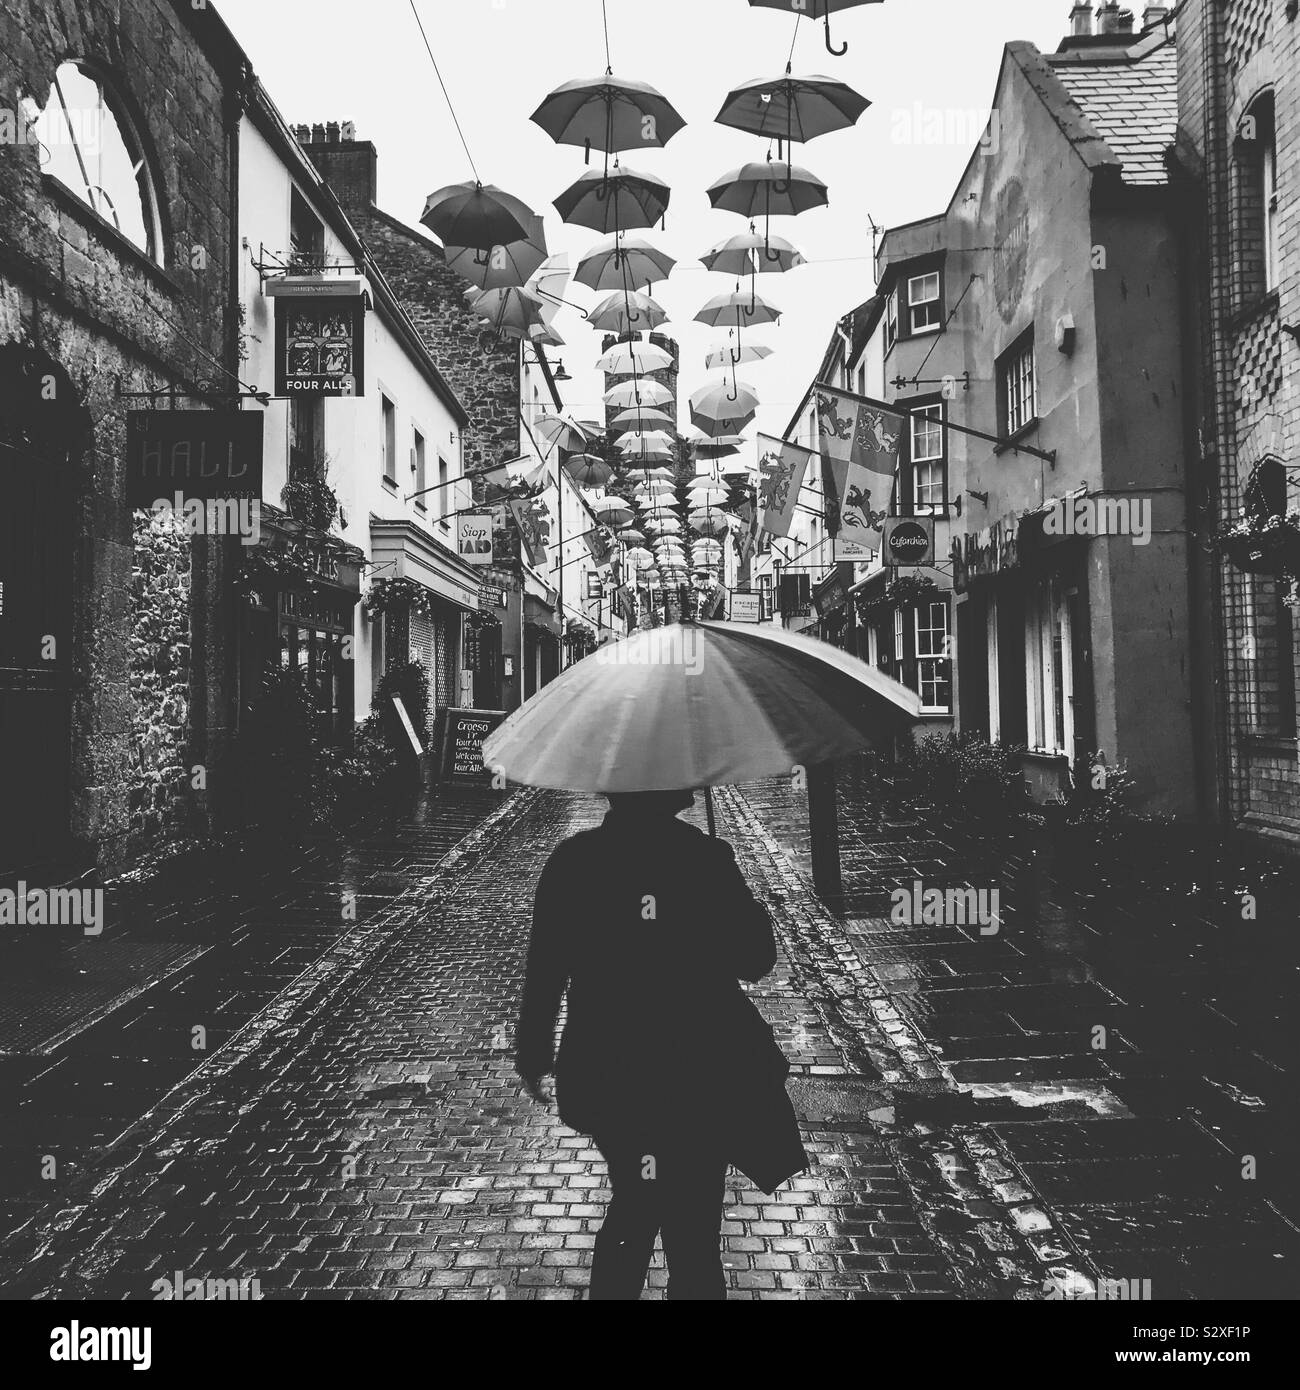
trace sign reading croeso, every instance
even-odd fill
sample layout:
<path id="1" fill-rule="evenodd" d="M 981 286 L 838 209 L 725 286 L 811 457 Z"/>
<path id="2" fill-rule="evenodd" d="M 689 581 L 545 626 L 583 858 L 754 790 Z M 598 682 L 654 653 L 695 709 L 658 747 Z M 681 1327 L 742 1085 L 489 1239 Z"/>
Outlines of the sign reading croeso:
<path id="1" fill-rule="evenodd" d="M 453 778 L 490 779 L 493 774 L 483 765 L 482 746 L 488 735 L 504 721 L 507 712 L 501 711 L 453 708 L 447 710 L 442 755 L 442 770 L 444 776 Z"/>
<path id="2" fill-rule="evenodd" d="M 885 563 L 896 565 L 921 565 L 930 563 L 933 553 L 933 519 L 926 517 L 888 517 L 884 523 L 882 538 L 882 558 Z"/>

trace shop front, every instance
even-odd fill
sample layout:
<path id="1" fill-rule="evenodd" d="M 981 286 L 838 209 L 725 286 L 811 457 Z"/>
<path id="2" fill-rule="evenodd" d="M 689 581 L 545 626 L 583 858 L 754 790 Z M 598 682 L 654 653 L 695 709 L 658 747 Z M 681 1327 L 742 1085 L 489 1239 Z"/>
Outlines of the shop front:
<path id="1" fill-rule="evenodd" d="M 530 698 L 559 674 L 562 633 L 561 623 L 552 604 L 542 597 L 527 593 L 524 597 L 523 620 L 524 699 Z"/>

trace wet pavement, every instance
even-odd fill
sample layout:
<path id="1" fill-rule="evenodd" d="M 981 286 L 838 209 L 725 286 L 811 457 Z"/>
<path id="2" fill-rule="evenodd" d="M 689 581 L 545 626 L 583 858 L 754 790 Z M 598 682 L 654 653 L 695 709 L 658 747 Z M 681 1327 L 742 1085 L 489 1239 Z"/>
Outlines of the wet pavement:
<path id="1" fill-rule="evenodd" d="M 581 1298 L 607 1190 L 598 1152 L 523 1094 L 510 1061 L 534 881 L 553 845 L 603 814 L 603 800 L 569 794 L 442 787 L 357 834 L 316 844 L 291 861 L 145 892 L 118 905 L 130 927 L 29 962 L 25 979 L 0 998 L 0 1281 L 10 1295 L 149 1299 L 159 1278 L 255 1279 L 262 1298 Z M 779 966 L 750 991 L 794 1064 L 789 1087 L 814 1165 L 771 1199 L 732 1174 L 723 1231 L 731 1298 L 1044 1298 L 1060 1286 L 1086 1292 L 1098 1278 L 1151 1279 L 1152 1297 L 1294 1297 L 1297 1254 L 1291 1044 L 1281 1011 L 1295 990 L 1294 941 L 1274 890 L 1246 942 L 1223 912 L 1198 926 L 1173 898 L 1058 884 L 1045 844 L 959 846 L 870 806 L 849 770 L 840 780 L 846 903 L 834 914 L 808 888 L 806 810 L 797 787 L 778 781 L 718 793 L 718 826 L 775 918 Z M 999 885 L 1007 889 L 1000 929 L 891 923 L 889 890 L 914 881 Z M 60 984 L 99 972 L 70 1007 Z M 666 1275 L 657 1255 L 647 1296 L 661 1298 Z"/>

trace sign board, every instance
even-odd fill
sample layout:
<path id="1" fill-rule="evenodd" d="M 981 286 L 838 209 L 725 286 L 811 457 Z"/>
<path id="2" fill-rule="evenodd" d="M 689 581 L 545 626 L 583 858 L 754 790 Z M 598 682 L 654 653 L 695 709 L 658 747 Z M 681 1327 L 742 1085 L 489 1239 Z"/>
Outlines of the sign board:
<path id="1" fill-rule="evenodd" d="M 417 758 L 423 754 L 424 748 L 414 729 L 404 705 L 400 698 L 394 695 L 390 698 L 401 725 L 409 740 L 414 753 Z"/>
<path id="2" fill-rule="evenodd" d="M 813 600 L 819 616 L 823 617 L 839 608 L 846 602 L 849 588 L 853 582 L 853 567 L 851 562 L 842 561 L 837 563 L 825 580 L 818 584 L 813 593 Z"/>
<path id="3" fill-rule="evenodd" d="M 446 711 L 442 757 L 442 773 L 445 777 L 481 780 L 490 780 L 492 773 L 483 766 L 482 746 L 488 735 L 504 721 L 507 712 L 486 710 L 452 708 Z"/>
<path id="4" fill-rule="evenodd" d="M 885 519 L 882 537 L 882 559 L 884 563 L 896 565 L 922 565 L 931 563 L 933 558 L 933 545 L 934 523 L 931 517 L 891 517 Z"/>
<path id="5" fill-rule="evenodd" d="M 478 596 L 478 606 L 480 610 L 487 610 L 506 607 L 506 591 L 498 585 L 480 585 Z"/>
<path id="6" fill-rule="evenodd" d="M 260 410 L 229 412 L 198 410 L 128 411 L 126 493 L 128 506 L 149 508 L 160 497 L 170 498 L 179 490 L 185 497 L 205 500 L 240 496 L 261 497 L 263 482 L 263 444 L 264 416 Z"/>
<path id="7" fill-rule="evenodd" d="M 730 607 L 730 620 L 734 622 L 746 622 L 759 623 L 762 618 L 762 595 L 758 593 L 732 593 Z"/>
<path id="8" fill-rule="evenodd" d="M 1019 542 L 1020 520 L 1018 513 L 1011 512 L 977 533 L 967 533 L 964 538 L 956 537 L 952 539 L 950 556 L 953 566 L 953 587 L 958 592 L 965 592 L 973 580 L 1019 568 Z"/>
<path id="9" fill-rule="evenodd" d="M 492 516 L 490 512 L 464 514 L 456 518 L 457 552 L 460 558 L 470 564 L 479 565 L 491 565 L 493 556 L 492 534 L 493 530 Z"/>
<path id="10" fill-rule="evenodd" d="M 586 579 L 586 601 L 595 601 L 602 600 L 604 596 L 603 578 L 601 574 L 594 572 L 587 572 Z"/>
<path id="11" fill-rule="evenodd" d="M 281 397 L 363 396 L 364 390 L 365 300 L 360 298 L 284 296 L 277 301 L 275 333 L 276 341 L 274 396 Z"/>

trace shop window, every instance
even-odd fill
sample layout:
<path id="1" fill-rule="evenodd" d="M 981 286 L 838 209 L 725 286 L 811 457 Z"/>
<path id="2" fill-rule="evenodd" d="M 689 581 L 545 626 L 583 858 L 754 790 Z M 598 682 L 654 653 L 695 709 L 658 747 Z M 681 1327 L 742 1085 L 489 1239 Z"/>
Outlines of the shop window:
<path id="1" fill-rule="evenodd" d="M 391 486 L 396 487 L 397 476 L 396 453 L 397 425 L 395 404 L 385 395 L 381 395 L 381 460 L 383 481 Z"/>
<path id="2" fill-rule="evenodd" d="M 909 278 L 907 284 L 908 308 L 908 327 L 911 336 L 937 331 L 941 326 L 940 275 L 938 270 Z"/>
<path id="3" fill-rule="evenodd" d="M 997 368 L 1001 431 L 1003 438 L 1009 438 L 1029 425 L 1037 416 L 1036 384 L 1033 333 L 1031 329 L 1024 334 L 998 359 Z"/>
<path id="4" fill-rule="evenodd" d="M 1256 99 L 1241 118 L 1235 142 L 1235 228 L 1238 301 L 1245 307 L 1278 287 L 1278 218 L 1277 163 L 1273 93 L 1269 90 Z"/>
<path id="5" fill-rule="evenodd" d="M 58 180 L 151 260 L 162 264 L 163 243 L 158 203 L 142 141 L 122 102 L 105 79 L 80 61 L 67 61 L 57 69 L 46 106 L 37 113 L 32 105 L 26 113 L 38 148 L 43 172 Z"/>
<path id="6" fill-rule="evenodd" d="M 919 604 L 915 611 L 915 645 L 917 661 L 917 690 L 920 695 L 923 713 L 949 713 L 951 709 L 951 648 L 949 632 L 949 610 L 946 601 Z"/>
<path id="7" fill-rule="evenodd" d="M 939 402 L 912 410 L 910 414 L 910 456 L 913 478 L 913 504 L 916 515 L 928 515 L 944 512 L 946 505 L 946 431 L 944 427 L 944 406 Z"/>
<path id="8" fill-rule="evenodd" d="M 1043 581 L 1033 595 L 1026 611 L 1026 681 L 1030 746 L 1041 752 L 1073 756 L 1075 725 L 1074 702 L 1075 687 L 1073 609 L 1072 596 L 1053 581 Z"/>

